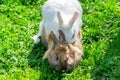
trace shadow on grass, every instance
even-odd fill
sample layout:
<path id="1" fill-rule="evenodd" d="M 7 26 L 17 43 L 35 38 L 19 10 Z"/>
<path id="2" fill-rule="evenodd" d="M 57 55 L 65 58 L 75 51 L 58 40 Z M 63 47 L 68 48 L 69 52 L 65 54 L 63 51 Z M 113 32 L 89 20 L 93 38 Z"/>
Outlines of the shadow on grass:
<path id="1" fill-rule="evenodd" d="M 104 53 L 100 53 L 101 55 L 99 59 L 100 60 L 95 60 L 96 63 L 95 64 L 94 68 L 92 70 L 91 75 L 92 73 L 92 78 L 95 80 L 120 80 L 120 27 L 117 31 L 117 32 L 114 33 L 118 34 L 111 37 L 111 39 L 113 41 L 110 41 L 107 48 L 105 52 L 105 55 Z"/>
<path id="2" fill-rule="evenodd" d="M 34 45 L 31 52 L 30 53 L 28 57 L 29 61 L 30 62 L 28 62 L 30 67 L 38 71 L 40 71 L 40 75 L 39 80 L 58 80 L 62 79 L 63 76 L 64 78 L 64 74 L 61 72 L 56 71 L 51 69 L 47 59 L 43 61 L 42 58 L 46 50 L 47 50 L 42 42 L 38 43 L 40 44 L 34 44 Z"/>

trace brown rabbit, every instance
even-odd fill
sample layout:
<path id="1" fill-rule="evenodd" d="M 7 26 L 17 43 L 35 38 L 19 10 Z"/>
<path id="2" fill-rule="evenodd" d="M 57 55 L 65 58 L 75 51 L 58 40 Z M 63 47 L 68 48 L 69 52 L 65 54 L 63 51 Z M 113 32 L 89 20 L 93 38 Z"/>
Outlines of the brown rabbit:
<path id="1" fill-rule="evenodd" d="M 59 32 L 59 41 L 57 38 L 54 32 L 55 31 L 51 31 L 50 36 L 49 34 L 48 42 L 46 37 L 45 39 L 45 37 L 44 30 L 43 28 L 43 33 L 42 40 L 46 45 L 48 48 L 48 49 L 45 54 L 43 58 L 43 59 L 48 58 L 50 64 L 52 68 L 54 68 L 60 71 L 62 70 L 69 71 L 73 69 L 74 67 L 78 65 L 78 63 L 82 56 L 83 52 L 83 50 L 81 42 L 82 35 L 81 34 L 81 30 L 79 33 L 77 38 L 75 42 L 71 44 L 67 43 L 66 44 L 66 40 L 64 34 L 60 29 Z"/>

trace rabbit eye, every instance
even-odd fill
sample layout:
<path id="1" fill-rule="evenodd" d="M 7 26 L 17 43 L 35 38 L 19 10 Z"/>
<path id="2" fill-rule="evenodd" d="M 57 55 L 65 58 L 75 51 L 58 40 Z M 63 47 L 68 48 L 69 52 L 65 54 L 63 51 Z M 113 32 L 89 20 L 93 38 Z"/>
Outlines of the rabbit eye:
<path id="1" fill-rule="evenodd" d="M 73 34 L 71 39 L 73 39 L 75 35 L 75 31 L 74 29 L 74 34 Z"/>
<path id="2" fill-rule="evenodd" d="M 75 38 L 74 37 L 74 33 L 72 37 L 71 39 Z"/>
<path id="3" fill-rule="evenodd" d="M 58 60 L 58 57 L 55 59 Z"/>
<path id="4" fill-rule="evenodd" d="M 59 34 L 59 38 L 60 40 L 60 36 Z"/>

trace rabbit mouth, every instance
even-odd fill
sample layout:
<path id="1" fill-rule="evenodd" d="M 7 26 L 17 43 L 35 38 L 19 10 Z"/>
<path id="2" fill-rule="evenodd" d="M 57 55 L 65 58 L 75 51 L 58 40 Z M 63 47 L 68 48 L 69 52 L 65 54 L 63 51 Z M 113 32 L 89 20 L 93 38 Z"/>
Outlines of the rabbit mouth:
<path id="1" fill-rule="evenodd" d="M 72 64 L 70 64 L 68 63 L 68 59 L 62 62 L 59 62 L 59 64 L 53 67 L 57 69 L 56 70 L 64 72 L 70 72 L 74 69 L 75 65 L 75 59 Z"/>
<path id="2" fill-rule="evenodd" d="M 69 72 L 73 71 L 74 67 L 75 67 L 74 64 L 72 65 L 62 66 L 61 71 L 64 72 Z"/>

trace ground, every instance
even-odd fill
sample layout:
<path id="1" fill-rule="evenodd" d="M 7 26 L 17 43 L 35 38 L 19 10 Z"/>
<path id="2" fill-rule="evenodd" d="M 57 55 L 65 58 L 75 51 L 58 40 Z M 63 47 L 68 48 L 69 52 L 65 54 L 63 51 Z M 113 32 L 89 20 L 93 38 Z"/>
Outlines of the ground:
<path id="1" fill-rule="evenodd" d="M 46 50 L 42 43 L 35 45 L 31 37 L 38 33 L 39 28 L 39 24 L 42 19 L 41 11 L 42 7 L 42 6 L 46 0 L 20 0 L 22 1 L 16 0 L 1 0 L 0 3 L 0 80 L 120 80 L 120 1 L 118 0 L 79 0 L 83 8 L 83 18 L 82 16 L 83 22 L 82 30 L 83 34 L 83 39 L 82 41 L 84 49 L 84 54 L 80 63 L 78 67 L 74 69 L 71 73 L 59 72 L 51 69 L 47 60 L 43 61 L 42 62 L 42 57 L 44 54 Z"/>

